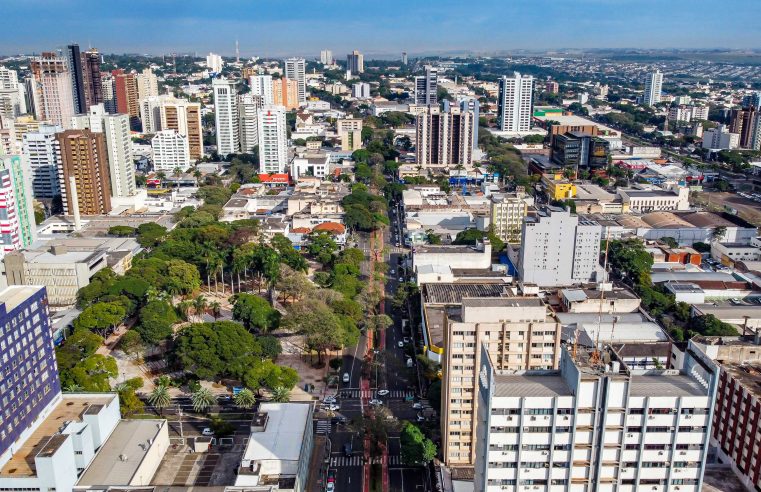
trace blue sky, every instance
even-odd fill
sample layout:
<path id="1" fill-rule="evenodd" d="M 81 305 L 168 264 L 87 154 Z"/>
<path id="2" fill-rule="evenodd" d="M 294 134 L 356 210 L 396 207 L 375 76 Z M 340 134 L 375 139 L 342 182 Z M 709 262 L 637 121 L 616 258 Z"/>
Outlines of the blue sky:
<path id="1" fill-rule="evenodd" d="M 470 50 L 486 53 L 499 50 L 604 47 L 681 48 L 701 47 L 761 48 L 761 0 L 505 0 L 102 0 L 2 0 L 2 29 L 0 33 L 0 53 L 9 54 L 50 49 L 74 41 L 83 46 L 92 45 L 107 53 L 135 52 L 157 54 L 172 52 L 206 52 L 210 50 L 227 55 L 233 55 L 235 39 L 239 39 L 242 55 L 279 56 L 293 54 L 318 56 L 320 49 L 331 48 L 337 57 L 355 48 L 368 54 L 423 53 Z"/>

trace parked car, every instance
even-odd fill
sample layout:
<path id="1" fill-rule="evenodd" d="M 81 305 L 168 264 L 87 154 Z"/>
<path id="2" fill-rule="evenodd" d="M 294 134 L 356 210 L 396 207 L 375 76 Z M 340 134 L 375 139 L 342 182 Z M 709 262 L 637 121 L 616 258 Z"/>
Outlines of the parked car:
<path id="1" fill-rule="evenodd" d="M 418 422 L 422 422 L 426 420 L 422 413 L 418 413 L 417 416 L 417 420 Z"/>
<path id="2" fill-rule="evenodd" d="M 409 337 L 404 337 L 403 339 L 403 343 L 406 344 L 408 344 L 410 341 Z"/>
<path id="3" fill-rule="evenodd" d="M 323 403 L 328 404 L 333 404 L 337 403 L 337 400 L 335 396 L 327 396 L 323 399 Z"/>
<path id="4" fill-rule="evenodd" d="M 342 379 L 343 383 L 349 383 L 350 381 L 350 377 L 348 372 L 345 372 L 343 375 Z"/>
<path id="5" fill-rule="evenodd" d="M 389 394 L 389 390 L 385 389 L 380 389 L 382 390 L 378 390 L 377 393 L 380 396 L 385 396 Z"/>
<path id="6" fill-rule="evenodd" d="M 202 435 L 205 436 L 212 436 L 214 435 L 214 431 L 210 428 L 207 427 L 202 430 Z"/>
<path id="7" fill-rule="evenodd" d="M 373 406 L 379 406 L 383 405 L 383 402 L 381 400 L 377 399 L 371 399 L 368 403 Z"/>
<path id="8" fill-rule="evenodd" d="M 404 342 L 400 340 L 398 343 L 398 347 L 403 348 L 404 346 Z"/>
<path id="9" fill-rule="evenodd" d="M 414 402 L 412 406 L 413 409 L 418 409 L 418 410 L 423 408 L 423 407 L 422 403 L 418 402 Z"/>

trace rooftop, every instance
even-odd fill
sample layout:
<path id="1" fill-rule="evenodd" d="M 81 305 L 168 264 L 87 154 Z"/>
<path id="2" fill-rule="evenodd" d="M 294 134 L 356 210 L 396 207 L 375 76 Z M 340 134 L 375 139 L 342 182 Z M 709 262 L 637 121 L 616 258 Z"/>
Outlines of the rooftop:
<path id="1" fill-rule="evenodd" d="M 753 394 L 757 398 L 761 398 L 761 363 L 758 362 L 750 363 L 723 362 L 722 366 L 733 378 L 742 384 L 749 393 Z"/>
<path id="2" fill-rule="evenodd" d="M 463 298 L 503 297 L 509 295 L 509 293 L 505 285 L 501 283 L 488 284 L 482 283 L 437 283 L 435 284 L 424 284 L 422 290 L 423 299 L 425 303 L 438 304 L 461 304 Z"/>
<path id="3" fill-rule="evenodd" d="M 10 312 L 31 296 L 44 287 L 41 286 L 10 286 L 0 291 L 0 304 L 5 304 L 6 312 Z"/>
<path id="4" fill-rule="evenodd" d="M 683 374 L 673 375 L 660 374 L 658 375 L 632 375 L 630 382 L 630 396 L 675 396 L 679 397 L 686 396 L 707 396 L 707 390 L 691 377 Z"/>
<path id="5" fill-rule="evenodd" d="M 0 476 L 25 477 L 36 476 L 34 458 L 41 451 L 51 452 L 51 446 L 55 445 L 60 446 L 59 438 L 52 439 L 58 434 L 60 428 L 69 421 L 80 420 L 84 412 L 92 405 L 106 405 L 116 397 L 112 394 L 86 394 L 77 396 L 65 396 L 33 433 L 21 446 L 9 461 L 0 469 Z"/>
<path id="6" fill-rule="evenodd" d="M 101 485 L 129 485 L 140 465 L 150 449 L 151 445 L 163 426 L 167 425 L 166 420 L 144 420 L 124 420 L 120 421 L 94 459 L 79 480 L 78 485 L 94 486 Z"/>
<path id="7" fill-rule="evenodd" d="M 251 434 L 243 456 L 243 460 L 254 461 L 272 460 L 289 461 L 298 461 L 300 454 L 307 421 L 310 417 L 311 404 L 298 403 L 266 403 L 261 405 L 259 411 L 268 414 L 268 420 L 264 432 L 255 432 Z"/>
<path id="8" fill-rule="evenodd" d="M 557 372 L 549 374 L 525 374 L 521 375 L 513 374 L 495 374 L 494 381 L 494 397 L 541 397 L 574 396 L 563 378 Z"/>

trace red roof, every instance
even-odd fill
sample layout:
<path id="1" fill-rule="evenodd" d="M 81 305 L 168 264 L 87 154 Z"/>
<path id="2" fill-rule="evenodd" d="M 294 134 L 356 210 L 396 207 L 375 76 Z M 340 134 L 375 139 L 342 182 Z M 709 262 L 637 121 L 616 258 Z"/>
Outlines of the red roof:
<path id="1" fill-rule="evenodd" d="M 303 234 L 307 234 L 311 232 L 311 231 L 309 228 L 305 227 L 297 227 L 299 228 L 295 228 L 291 231 L 294 233 Z"/>
<path id="2" fill-rule="evenodd" d="M 324 222 L 314 227 L 313 231 L 323 231 L 328 232 L 334 234 L 343 234 L 346 230 L 345 226 L 339 223 L 331 222 Z"/>
<path id="3" fill-rule="evenodd" d="M 285 183 L 285 184 L 289 183 L 289 175 L 285 173 L 283 174 L 268 174 L 258 174 L 261 183 Z"/>

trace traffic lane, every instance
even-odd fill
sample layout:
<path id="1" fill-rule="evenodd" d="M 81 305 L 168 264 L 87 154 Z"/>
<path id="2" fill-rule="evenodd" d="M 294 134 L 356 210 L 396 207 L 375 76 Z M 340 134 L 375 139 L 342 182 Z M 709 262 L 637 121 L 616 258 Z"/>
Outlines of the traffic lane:
<path id="1" fill-rule="evenodd" d="M 336 468 L 336 484 L 335 488 L 336 492 L 353 491 L 362 490 L 362 479 L 363 473 L 362 466 L 352 466 L 350 467 L 340 467 Z"/>
<path id="2" fill-rule="evenodd" d="M 425 491 L 425 479 L 423 475 L 423 470 L 419 468 L 402 468 L 391 466 L 389 468 L 389 490 L 392 492 L 421 492 Z"/>

